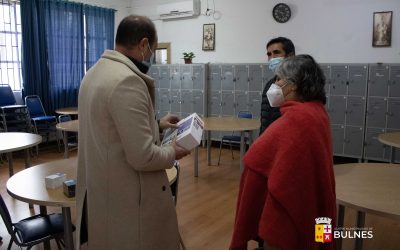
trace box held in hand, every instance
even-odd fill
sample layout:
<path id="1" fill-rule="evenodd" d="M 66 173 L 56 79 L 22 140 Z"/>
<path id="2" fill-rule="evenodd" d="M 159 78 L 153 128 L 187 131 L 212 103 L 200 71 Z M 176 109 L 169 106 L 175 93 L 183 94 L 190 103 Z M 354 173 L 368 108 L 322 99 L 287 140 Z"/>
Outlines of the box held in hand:
<path id="1" fill-rule="evenodd" d="M 45 182 L 46 188 L 55 189 L 61 187 L 62 187 L 63 183 L 66 179 L 66 174 L 62 173 L 56 173 L 45 177 Z"/>
<path id="2" fill-rule="evenodd" d="M 190 150 L 196 147 L 200 144 L 204 127 L 204 123 L 200 117 L 195 113 L 194 113 L 176 123 L 179 127 L 175 129 L 168 128 L 165 132 L 164 138 L 161 145 L 168 145 L 172 142 L 175 137 L 176 139 L 176 143 L 180 146 L 188 150 Z"/>
<path id="3" fill-rule="evenodd" d="M 76 181 L 71 179 L 63 182 L 63 190 L 65 195 L 70 198 L 75 197 Z"/>

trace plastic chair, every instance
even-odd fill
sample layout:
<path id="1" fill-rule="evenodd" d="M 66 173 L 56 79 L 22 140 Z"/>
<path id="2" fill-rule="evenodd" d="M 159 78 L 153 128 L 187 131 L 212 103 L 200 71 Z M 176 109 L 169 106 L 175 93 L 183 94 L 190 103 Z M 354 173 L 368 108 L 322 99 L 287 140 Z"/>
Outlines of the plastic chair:
<path id="1" fill-rule="evenodd" d="M 220 161 L 221 153 L 223 144 L 231 146 L 230 147 L 231 152 L 232 156 L 232 159 L 234 159 L 233 151 L 232 148 L 232 144 L 240 144 L 241 136 L 239 135 L 234 135 L 234 132 L 232 132 L 232 135 L 227 135 L 222 137 L 221 140 L 220 145 L 219 156 L 217 165 L 219 165 Z M 252 119 L 252 113 L 248 111 L 239 111 L 238 116 L 238 118 L 241 118 Z M 245 141 L 247 141 L 249 137 L 245 137 Z"/>
<path id="2" fill-rule="evenodd" d="M 47 141 L 49 140 L 49 136 L 50 132 L 55 132 L 58 146 L 59 151 L 60 150 L 60 146 L 58 134 L 55 127 L 57 123 L 57 119 L 56 116 L 47 116 L 43 107 L 40 97 L 36 95 L 30 95 L 25 97 L 25 103 L 29 111 L 30 116 L 33 123 L 34 131 L 37 134 L 41 134 L 38 132 L 45 132 L 47 136 Z"/>
<path id="3" fill-rule="evenodd" d="M 35 245 L 47 241 L 54 239 L 56 242 L 59 249 L 62 249 L 60 243 L 63 244 L 62 240 L 63 236 L 64 227 L 63 222 L 63 218 L 62 214 L 36 215 L 27 218 L 20 221 L 16 223 L 13 223 L 10 214 L 1 194 L 0 197 L 0 213 L 5 225 L 7 230 L 11 237 L 9 244 L 7 249 L 10 250 L 13 243 L 16 243 L 20 247 L 27 247 L 27 249 L 31 249 Z"/>
<path id="4" fill-rule="evenodd" d="M 12 90 L 10 86 L 8 85 L 0 85 L 0 106 L 3 106 L 16 105 L 16 100 Z"/>

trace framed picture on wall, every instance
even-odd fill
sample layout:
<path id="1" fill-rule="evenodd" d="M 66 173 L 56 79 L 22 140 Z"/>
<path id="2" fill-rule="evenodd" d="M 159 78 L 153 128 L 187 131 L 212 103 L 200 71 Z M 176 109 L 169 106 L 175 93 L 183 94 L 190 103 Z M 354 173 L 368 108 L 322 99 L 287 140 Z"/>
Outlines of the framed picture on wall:
<path id="1" fill-rule="evenodd" d="M 373 17 L 373 33 L 372 46 L 375 47 L 386 47 L 391 46 L 392 28 L 392 11 L 387 11 L 383 12 L 374 12 Z"/>
<path id="2" fill-rule="evenodd" d="M 211 24 L 204 24 L 203 27 L 203 35 L 202 50 L 207 51 L 214 50 L 215 48 L 215 23 Z"/>

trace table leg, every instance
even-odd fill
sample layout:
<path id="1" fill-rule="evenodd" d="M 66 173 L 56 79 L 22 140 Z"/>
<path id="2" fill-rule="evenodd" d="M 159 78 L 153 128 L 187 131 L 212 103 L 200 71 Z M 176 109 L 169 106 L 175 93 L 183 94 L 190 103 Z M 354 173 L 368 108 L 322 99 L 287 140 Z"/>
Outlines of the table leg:
<path id="1" fill-rule="evenodd" d="M 12 154 L 13 153 L 9 152 L 8 151 L 7 156 L 9 168 L 9 176 L 11 177 L 13 174 L 13 163 Z"/>
<path id="2" fill-rule="evenodd" d="M 211 131 L 207 131 L 207 158 L 208 166 L 212 165 L 211 164 Z"/>
<path id="3" fill-rule="evenodd" d="M 365 223 L 365 212 L 358 211 L 357 214 L 357 228 L 363 228 Z M 361 237 L 357 237 L 355 243 L 355 249 L 357 250 L 361 250 L 362 248 L 362 239 Z"/>
<path id="4" fill-rule="evenodd" d="M 63 131 L 63 135 L 64 151 L 64 158 L 68 158 L 69 157 L 68 146 L 68 139 L 67 132 L 65 131 Z"/>
<path id="5" fill-rule="evenodd" d="M 68 250 L 73 250 L 74 248 L 73 237 L 72 232 L 71 215 L 70 208 L 68 207 L 62 207 L 62 211 L 64 222 L 64 234 L 65 248 Z"/>
<path id="6" fill-rule="evenodd" d="M 344 223 L 345 207 L 342 205 L 338 205 L 338 214 L 337 223 L 337 227 L 340 228 L 340 232 L 344 231 L 342 230 Z M 337 249 L 340 250 L 342 249 L 342 237 L 338 237 L 340 238 L 336 239 Z"/>
<path id="7" fill-rule="evenodd" d="M 396 159 L 395 154 L 395 147 L 391 146 L 391 163 L 395 163 L 395 157 Z"/>
<path id="8" fill-rule="evenodd" d="M 28 148 L 26 149 L 25 150 L 25 168 L 27 168 L 31 167 L 30 158 L 30 154 L 29 150 L 31 149 Z"/>
<path id="9" fill-rule="evenodd" d="M 40 214 L 43 215 L 47 215 L 47 210 L 46 206 L 39 206 L 40 210 Z M 49 240 L 44 242 L 43 241 L 44 250 L 49 250 L 51 249 L 50 245 L 50 241 Z"/>
<path id="10" fill-rule="evenodd" d="M 243 171 L 244 166 L 243 162 L 243 158 L 245 150 L 244 137 L 244 135 L 245 131 L 241 131 L 240 134 L 241 134 L 240 145 L 240 170 Z"/>
<path id="11" fill-rule="evenodd" d="M 195 147 L 194 163 L 194 176 L 197 177 L 198 177 L 198 147 Z"/>

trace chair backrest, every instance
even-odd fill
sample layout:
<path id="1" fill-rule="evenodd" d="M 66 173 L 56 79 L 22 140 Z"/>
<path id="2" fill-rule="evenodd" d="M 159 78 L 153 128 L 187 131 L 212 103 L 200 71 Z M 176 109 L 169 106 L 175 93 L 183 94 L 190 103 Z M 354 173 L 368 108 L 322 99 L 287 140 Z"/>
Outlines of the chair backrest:
<path id="1" fill-rule="evenodd" d="M 12 235 L 13 235 L 12 222 L 11 217 L 9 213 L 8 209 L 4 201 L 2 196 L 0 194 L 0 213 L 6 227 L 9 234 Z"/>
<path id="2" fill-rule="evenodd" d="M 180 166 L 179 161 L 175 161 L 174 166 L 176 168 L 177 172 L 177 174 L 175 182 L 170 185 L 171 190 L 174 200 L 175 205 L 176 207 L 178 195 L 179 178 L 180 176 Z"/>
<path id="3" fill-rule="evenodd" d="M 59 123 L 64 122 L 70 121 L 72 120 L 70 115 L 59 115 L 58 117 L 58 121 Z"/>
<path id="4" fill-rule="evenodd" d="M 5 106 L 14 105 L 16 104 L 16 100 L 12 90 L 10 86 L 8 85 L 0 85 L 0 106 Z"/>
<path id="5" fill-rule="evenodd" d="M 238 114 L 238 118 L 241 118 L 252 119 L 252 113 L 248 111 L 239 111 Z"/>
<path id="6" fill-rule="evenodd" d="M 28 108 L 31 118 L 33 118 L 41 116 L 46 116 L 46 114 L 39 96 L 35 95 L 25 96 L 25 103 Z"/>

